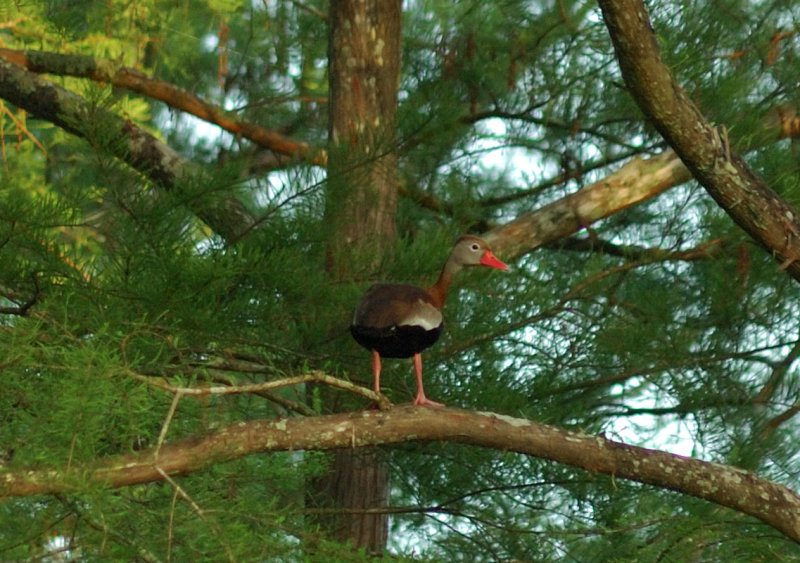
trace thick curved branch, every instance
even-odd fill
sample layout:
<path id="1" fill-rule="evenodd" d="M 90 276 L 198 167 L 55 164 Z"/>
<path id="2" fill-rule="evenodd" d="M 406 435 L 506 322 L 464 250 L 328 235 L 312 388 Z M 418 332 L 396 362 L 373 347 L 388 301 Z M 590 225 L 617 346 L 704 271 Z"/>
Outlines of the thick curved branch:
<path id="1" fill-rule="evenodd" d="M 740 157 L 732 151 L 725 130 L 721 131 L 707 121 L 661 60 L 659 49 L 647 12 L 641 0 L 599 0 L 600 6 L 615 49 L 623 77 L 632 95 L 644 113 L 680 157 L 698 181 L 737 224 L 778 259 L 782 265 L 796 280 L 800 280 L 800 214 L 758 177 Z"/>
<path id="2" fill-rule="evenodd" d="M 488 231 L 484 236 L 498 255 L 510 260 L 527 253 L 541 246 L 568 236 L 597 221 L 652 198 L 666 190 L 689 180 L 692 176 L 673 151 L 669 150 L 648 159 L 636 158 L 605 178 L 563 198 Z"/>
<path id="3" fill-rule="evenodd" d="M 183 111 L 208 122 L 215 124 L 234 135 L 243 137 L 264 148 L 284 156 L 302 159 L 312 164 L 325 166 L 327 159 L 325 151 L 317 149 L 251 122 L 237 119 L 220 107 L 205 101 L 191 93 L 178 87 L 171 83 L 151 78 L 134 69 L 116 66 L 113 62 L 100 60 L 87 56 L 35 51 L 23 51 L 0 48 L 0 57 L 24 67 L 33 72 L 86 78 L 99 82 L 106 82 L 120 88 L 124 88 L 162 102 L 173 108 Z"/>
<path id="4" fill-rule="evenodd" d="M 165 475 L 187 474 L 215 463 L 257 453 L 292 450 L 321 450 L 424 441 L 457 442 L 539 457 L 586 470 L 669 489 L 710 501 L 759 519 L 800 543 L 800 497 L 790 489 L 736 468 L 635 446 L 503 415 L 446 408 L 438 409 L 403 406 L 384 411 L 370 411 L 323 416 L 240 422 L 205 436 L 181 440 L 133 455 L 108 458 L 92 466 L 61 470 L 21 469 L 0 473 L 0 496 L 26 496 L 70 491 L 91 484 L 119 487 L 163 480 Z"/>
<path id="5" fill-rule="evenodd" d="M 75 135 L 97 141 L 92 136 L 92 131 L 101 130 L 104 137 L 112 140 L 104 144 L 104 149 L 167 190 L 176 190 L 179 185 L 204 182 L 201 171 L 167 145 L 131 122 L 123 119 L 103 108 L 91 105 L 79 96 L 44 79 L 0 57 L 0 97 L 27 111 L 34 116 L 52 123 Z M 188 198 L 187 204 L 190 210 L 218 234 L 230 242 L 237 240 L 255 224 L 254 218 L 239 201 L 232 197 L 222 196 L 211 200 Z"/>

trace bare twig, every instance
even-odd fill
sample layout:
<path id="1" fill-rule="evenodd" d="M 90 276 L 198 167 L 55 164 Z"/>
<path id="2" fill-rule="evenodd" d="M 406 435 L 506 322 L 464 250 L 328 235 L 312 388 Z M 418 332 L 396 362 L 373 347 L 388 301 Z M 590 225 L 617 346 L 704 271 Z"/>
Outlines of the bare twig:
<path id="1" fill-rule="evenodd" d="M 209 524 L 215 532 L 215 534 L 224 548 L 229 561 L 236 561 L 232 551 L 224 536 L 216 523 L 208 520 L 204 510 L 200 507 L 184 489 L 162 469 L 158 466 L 154 467 L 162 477 L 166 481 L 174 488 L 175 492 L 189 504 L 202 520 Z"/>
<path id="2" fill-rule="evenodd" d="M 382 409 L 390 408 L 391 404 L 386 397 L 366 388 L 315 370 L 315 372 L 261 383 L 229 386 L 189 387 L 177 387 L 167 382 L 162 378 L 147 376 L 135 373 L 130 373 L 131 377 L 148 384 L 170 392 L 190 396 L 225 395 L 256 393 L 279 388 L 308 383 L 319 383 L 342 389 L 364 397 L 374 402 Z"/>
<path id="3" fill-rule="evenodd" d="M 550 244 L 548 247 L 561 250 L 595 252 L 608 255 L 621 257 L 643 263 L 649 262 L 672 261 L 695 261 L 713 258 L 718 256 L 725 245 L 726 241 L 720 238 L 707 241 L 685 250 L 667 250 L 659 248 L 650 248 L 633 245 L 624 245 L 614 244 L 596 237 L 588 238 L 570 237 Z"/>
<path id="4" fill-rule="evenodd" d="M 181 390 L 176 391 L 161 430 L 157 442 L 155 452 L 155 458 L 158 459 L 158 454 L 167 434 L 171 422 L 179 402 L 183 395 Z"/>
<path id="5" fill-rule="evenodd" d="M 800 339 L 798 339 L 792 348 L 782 360 L 774 366 L 769 377 L 759 392 L 753 400 L 754 404 L 766 404 L 772 397 L 788 371 L 800 355 Z"/>

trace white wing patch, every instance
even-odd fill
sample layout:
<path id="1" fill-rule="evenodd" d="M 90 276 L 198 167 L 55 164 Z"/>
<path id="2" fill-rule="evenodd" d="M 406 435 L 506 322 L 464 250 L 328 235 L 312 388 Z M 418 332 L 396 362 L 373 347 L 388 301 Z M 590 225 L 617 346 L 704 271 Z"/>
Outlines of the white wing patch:
<path id="1" fill-rule="evenodd" d="M 442 313 L 438 309 L 428 302 L 418 299 L 413 308 L 412 312 L 398 323 L 399 326 L 418 326 L 428 330 L 436 329 L 442 323 L 443 319 Z"/>

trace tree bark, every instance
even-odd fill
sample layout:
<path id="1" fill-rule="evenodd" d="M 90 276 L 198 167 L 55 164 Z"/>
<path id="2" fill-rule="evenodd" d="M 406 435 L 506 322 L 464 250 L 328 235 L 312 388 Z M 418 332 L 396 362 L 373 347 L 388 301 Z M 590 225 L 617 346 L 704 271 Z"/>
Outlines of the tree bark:
<path id="1" fill-rule="evenodd" d="M 337 453 L 360 451 L 363 447 L 411 442 L 456 442 L 539 457 L 615 478 L 631 480 L 691 495 L 757 518 L 800 544 L 800 496 L 787 487 L 762 479 L 753 473 L 732 467 L 636 446 L 504 415 L 448 408 L 434 409 L 400 405 L 384 411 L 366 411 L 323 416 L 239 422 L 202 437 L 181 440 L 131 455 L 110 457 L 90 466 L 73 466 L 66 470 L 19 469 L 0 473 L 0 497 L 42 495 L 80 490 L 89 485 L 120 487 L 163 480 L 165 475 L 180 475 L 199 470 L 212 464 L 263 452 L 336 449 Z"/>
<path id="2" fill-rule="evenodd" d="M 396 239 L 395 217 L 397 208 L 398 174 L 394 142 L 397 93 L 399 83 L 401 32 L 401 0 L 370 2 L 362 0 L 335 0 L 330 3 L 329 24 L 329 157 L 326 214 L 326 224 L 328 229 L 327 270 L 334 281 L 348 280 L 361 273 L 376 274 L 394 246 Z M 359 511 L 386 507 L 390 487 L 388 466 L 374 447 L 337 450 L 330 472 L 314 484 L 310 501 L 317 506 L 340 509 L 319 514 L 318 520 L 332 537 L 340 541 L 347 541 L 371 554 L 382 554 L 388 537 L 388 515 L 379 511 L 370 513 Z"/>
<path id="3" fill-rule="evenodd" d="M 657 42 L 646 10 L 641 0 L 600 0 L 599 4 L 614 46 L 624 80 L 635 100 L 647 117 L 680 157 L 697 180 L 736 223 L 775 257 L 794 278 L 800 281 L 800 214 L 767 185 L 731 148 L 726 131 L 710 125 L 681 86 L 675 81 L 666 65 L 662 62 Z"/>
<path id="4" fill-rule="evenodd" d="M 321 523 L 329 536 L 341 542 L 347 542 L 373 555 L 380 555 L 385 548 L 388 538 L 388 514 L 380 511 L 388 505 L 389 481 L 388 465 L 377 447 L 367 446 L 354 448 L 335 449 L 332 454 L 332 464 L 328 473 L 313 484 L 314 496 L 311 500 L 311 507 L 330 509 L 316 514 L 315 519 Z"/>
<path id="5" fill-rule="evenodd" d="M 401 4 L 400 0 L 388 0 L 384 2 L 367 2 L 363 0 L 338 0 L 330 3 L 329 80 L 330 84 L 329 121 L 329 158 L 326 217 L 331 234 L 328 245 L 328 267 L 335 279 L 347 279 L 359 271 L 375 273 L 395 243 L 398 183 L 397 160 L 394 143 L 396 106 L 400 66 Z"/>

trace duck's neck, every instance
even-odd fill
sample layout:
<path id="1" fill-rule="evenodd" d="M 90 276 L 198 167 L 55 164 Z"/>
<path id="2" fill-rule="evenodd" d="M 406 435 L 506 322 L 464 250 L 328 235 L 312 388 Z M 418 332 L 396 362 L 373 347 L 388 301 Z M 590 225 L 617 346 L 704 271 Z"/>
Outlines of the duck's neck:
<path id="1" fill-rule="evenodd" d="M 434 306 L 441 310 L 445 303 L 450 286 L 454 276 L 462 267 L 451 260 L 448 260 L 442 270 L 436 282 L 428 290 L 433 302 Z"/>

